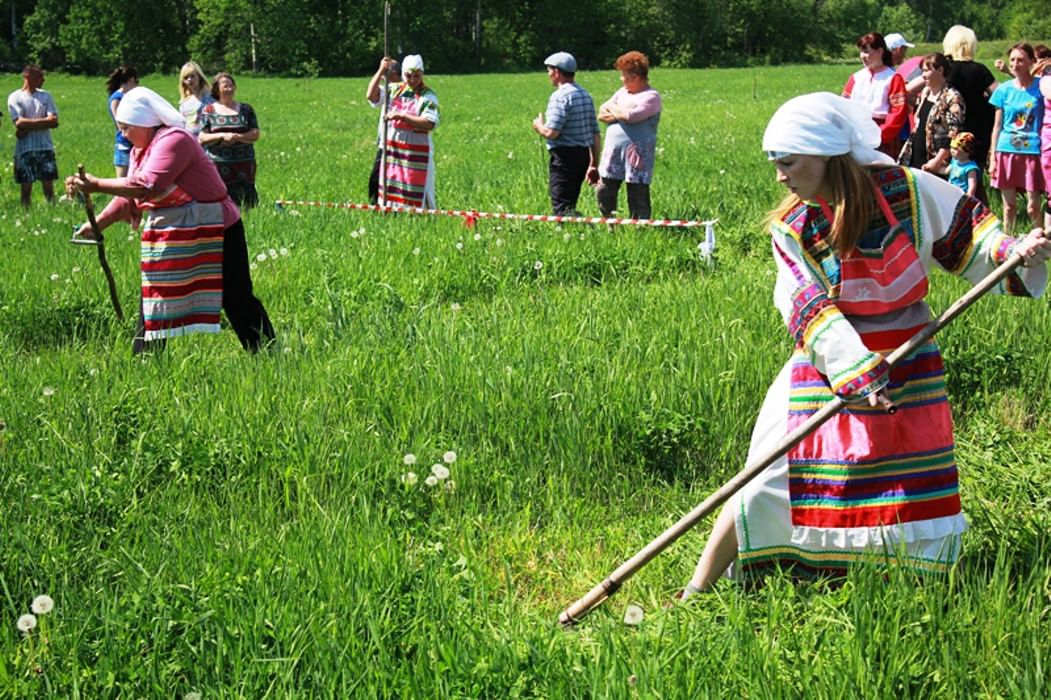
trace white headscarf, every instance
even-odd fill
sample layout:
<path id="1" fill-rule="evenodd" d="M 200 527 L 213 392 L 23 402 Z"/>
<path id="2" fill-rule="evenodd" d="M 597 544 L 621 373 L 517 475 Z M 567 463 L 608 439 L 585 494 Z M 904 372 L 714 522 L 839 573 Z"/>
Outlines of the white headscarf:
<path id="1" fill-rule="evenodd" d="M 115 116 L 118 123 L 143 127 L 154 127 L 162 125 L 186 128 L 185 121 L 179 111 L 158 94 L 148 88 L 139 86 L 124 94 L 118 105 Z"/>
<path id="2" fill-rule="evenodd" d="M 406 55 L 402 62 L 402 75 L 404 79 L 409 72 L 418 70 L 422 72 L 424 71 L 424 63 L 421 55 Z"/>
<path id="3" fill-rule="evenodd" d="M 861 104 L 827 92 L 818 92 L 795 97 L 783 104 L 775 113 L 768 124 L 761 145 L 772 161 L 789 154 L 823 156 L 849 155 L 860 165 L 893 164 L 893 159 L 877 150 L 881 142 L 881 132 L 868 109 Z"/>

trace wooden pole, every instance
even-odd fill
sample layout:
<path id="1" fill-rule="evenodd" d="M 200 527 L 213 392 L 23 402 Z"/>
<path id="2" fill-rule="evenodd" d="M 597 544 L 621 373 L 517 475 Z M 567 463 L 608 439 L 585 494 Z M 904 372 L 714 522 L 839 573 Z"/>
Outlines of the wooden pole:
<path id="1" fill-rule="evenodd" d="M 386 118 L 390 99 L 390 89 L 388 73 L 386 69 L 383 76 L 383 86 L 384 102 L 382 106 L 381 117 L 382 126 L 381 163 L 379 177 L 379 195 L 378 202 L 380 206 L 386 206 L 387 172 L 387 145 L 389 129 L 389 124 Z M 384 59 L 389 58 L 388 32 L 390 9 L 390 2 L 387 0 L 384 4 Z"/>
<path id="2" fill-rule="evenodd" d="M 574 625 L 616 592 L 623 584 L 649 562 L 725 502 L 751 480 L 841 410 L 846 403 L 837 396 L 785 437 L 773 448 L 754 462 L 748 465 L 711 495 L 615 570 L 605 579 L 560 614 L 559 621 L 564 626 Z M 998 284 L 1024 261 L 1017 253 L 988 275 L 939 316 L 928 324 L 886 358 L 889 365 L 894 367 L 929 341 L 934 335 L 962 313 L 977 300 Z"/>
<path id="3" fill-rule="evenodd" d="M 87 193 L 82 192 L 84 205 L 90 226 L 98 242 L 96 247 L 100 265 L 106 277 L 109 291 L 110 299 L 118 320 L 123 322 L 123 314 L 114 278 L 106 258 L 104 247 L 104 237 L 97 223 L 91 198 Z M 82 180 L 86 178 L 85 171 L 83 164 L 78 164 L 78 173 Z"/>

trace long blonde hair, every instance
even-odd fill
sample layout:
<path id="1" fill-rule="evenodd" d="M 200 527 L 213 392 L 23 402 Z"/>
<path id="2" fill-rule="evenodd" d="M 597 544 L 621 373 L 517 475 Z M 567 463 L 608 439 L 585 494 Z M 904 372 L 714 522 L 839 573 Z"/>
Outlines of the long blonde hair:
<path id="1" fill-rule="evenodd" d="M 209 91 L 209 83 L 200 66 L 193 61 L 189 61 L 182 66 L 179 76 L 179 82 L 180 100 L 193 96 L 198 98 Z M 184 81 L 186 77 L 193 74 L 197 75 L 198 92 L 192 92 L 186 86 Z"/>
<path id="2" fill-rule="evenodd" d="M 830 192 L 829 205 L 833 212 L 833 219 L 831 223 L 831 239 L 838 255 L 843 256 L 853 250 L 862 234 L 867 231 L 876 209 L 872 172 L 890 166 L 861 166 L 848 153 L 830 157 L 827 162 L 824 179 L 825 189 Z M 781 221 L 802 202 L 798 195 L 789 193 L 765 218 L 768 228 L 771 223 Z"/>

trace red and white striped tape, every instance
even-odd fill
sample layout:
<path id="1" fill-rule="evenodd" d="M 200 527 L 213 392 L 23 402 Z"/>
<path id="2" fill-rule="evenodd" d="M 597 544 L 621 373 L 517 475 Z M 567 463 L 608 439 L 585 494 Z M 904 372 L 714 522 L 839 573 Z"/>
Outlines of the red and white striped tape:
<path id="1" fill-rule="evenodd" d="M 461 218 L 467 227 L 472 228 L 476 221 L 482 219 L 512 220 L 559 223 L 602 224 L 686 228 L 705 227 L 709 230 L 719 220 L 715 219 L 703 221 L 693 220 L 643 219 L 548 215 L 518 214 L 498 212 L 482 212 L 471 210 L 428 209 L 413 207 L 396 207 L 367 204 L 278 199 L 275 203 L 275 207 L 282 208 L 289 206 L 333 208 L 390 213 L 405 213 L 419 215 L 434 215 Z"/>

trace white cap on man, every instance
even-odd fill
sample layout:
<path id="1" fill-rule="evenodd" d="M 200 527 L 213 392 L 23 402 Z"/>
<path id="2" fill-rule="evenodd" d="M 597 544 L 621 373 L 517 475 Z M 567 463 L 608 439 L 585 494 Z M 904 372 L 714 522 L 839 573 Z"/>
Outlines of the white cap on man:
<path id="1" fill-rule="evenodd" d="M 914 44 L 908 42 L 902 34 L 898 33 L 891 33 L 884 37 L 887 48 L 892 51 L 902 47 L 914 48 Z"/>

